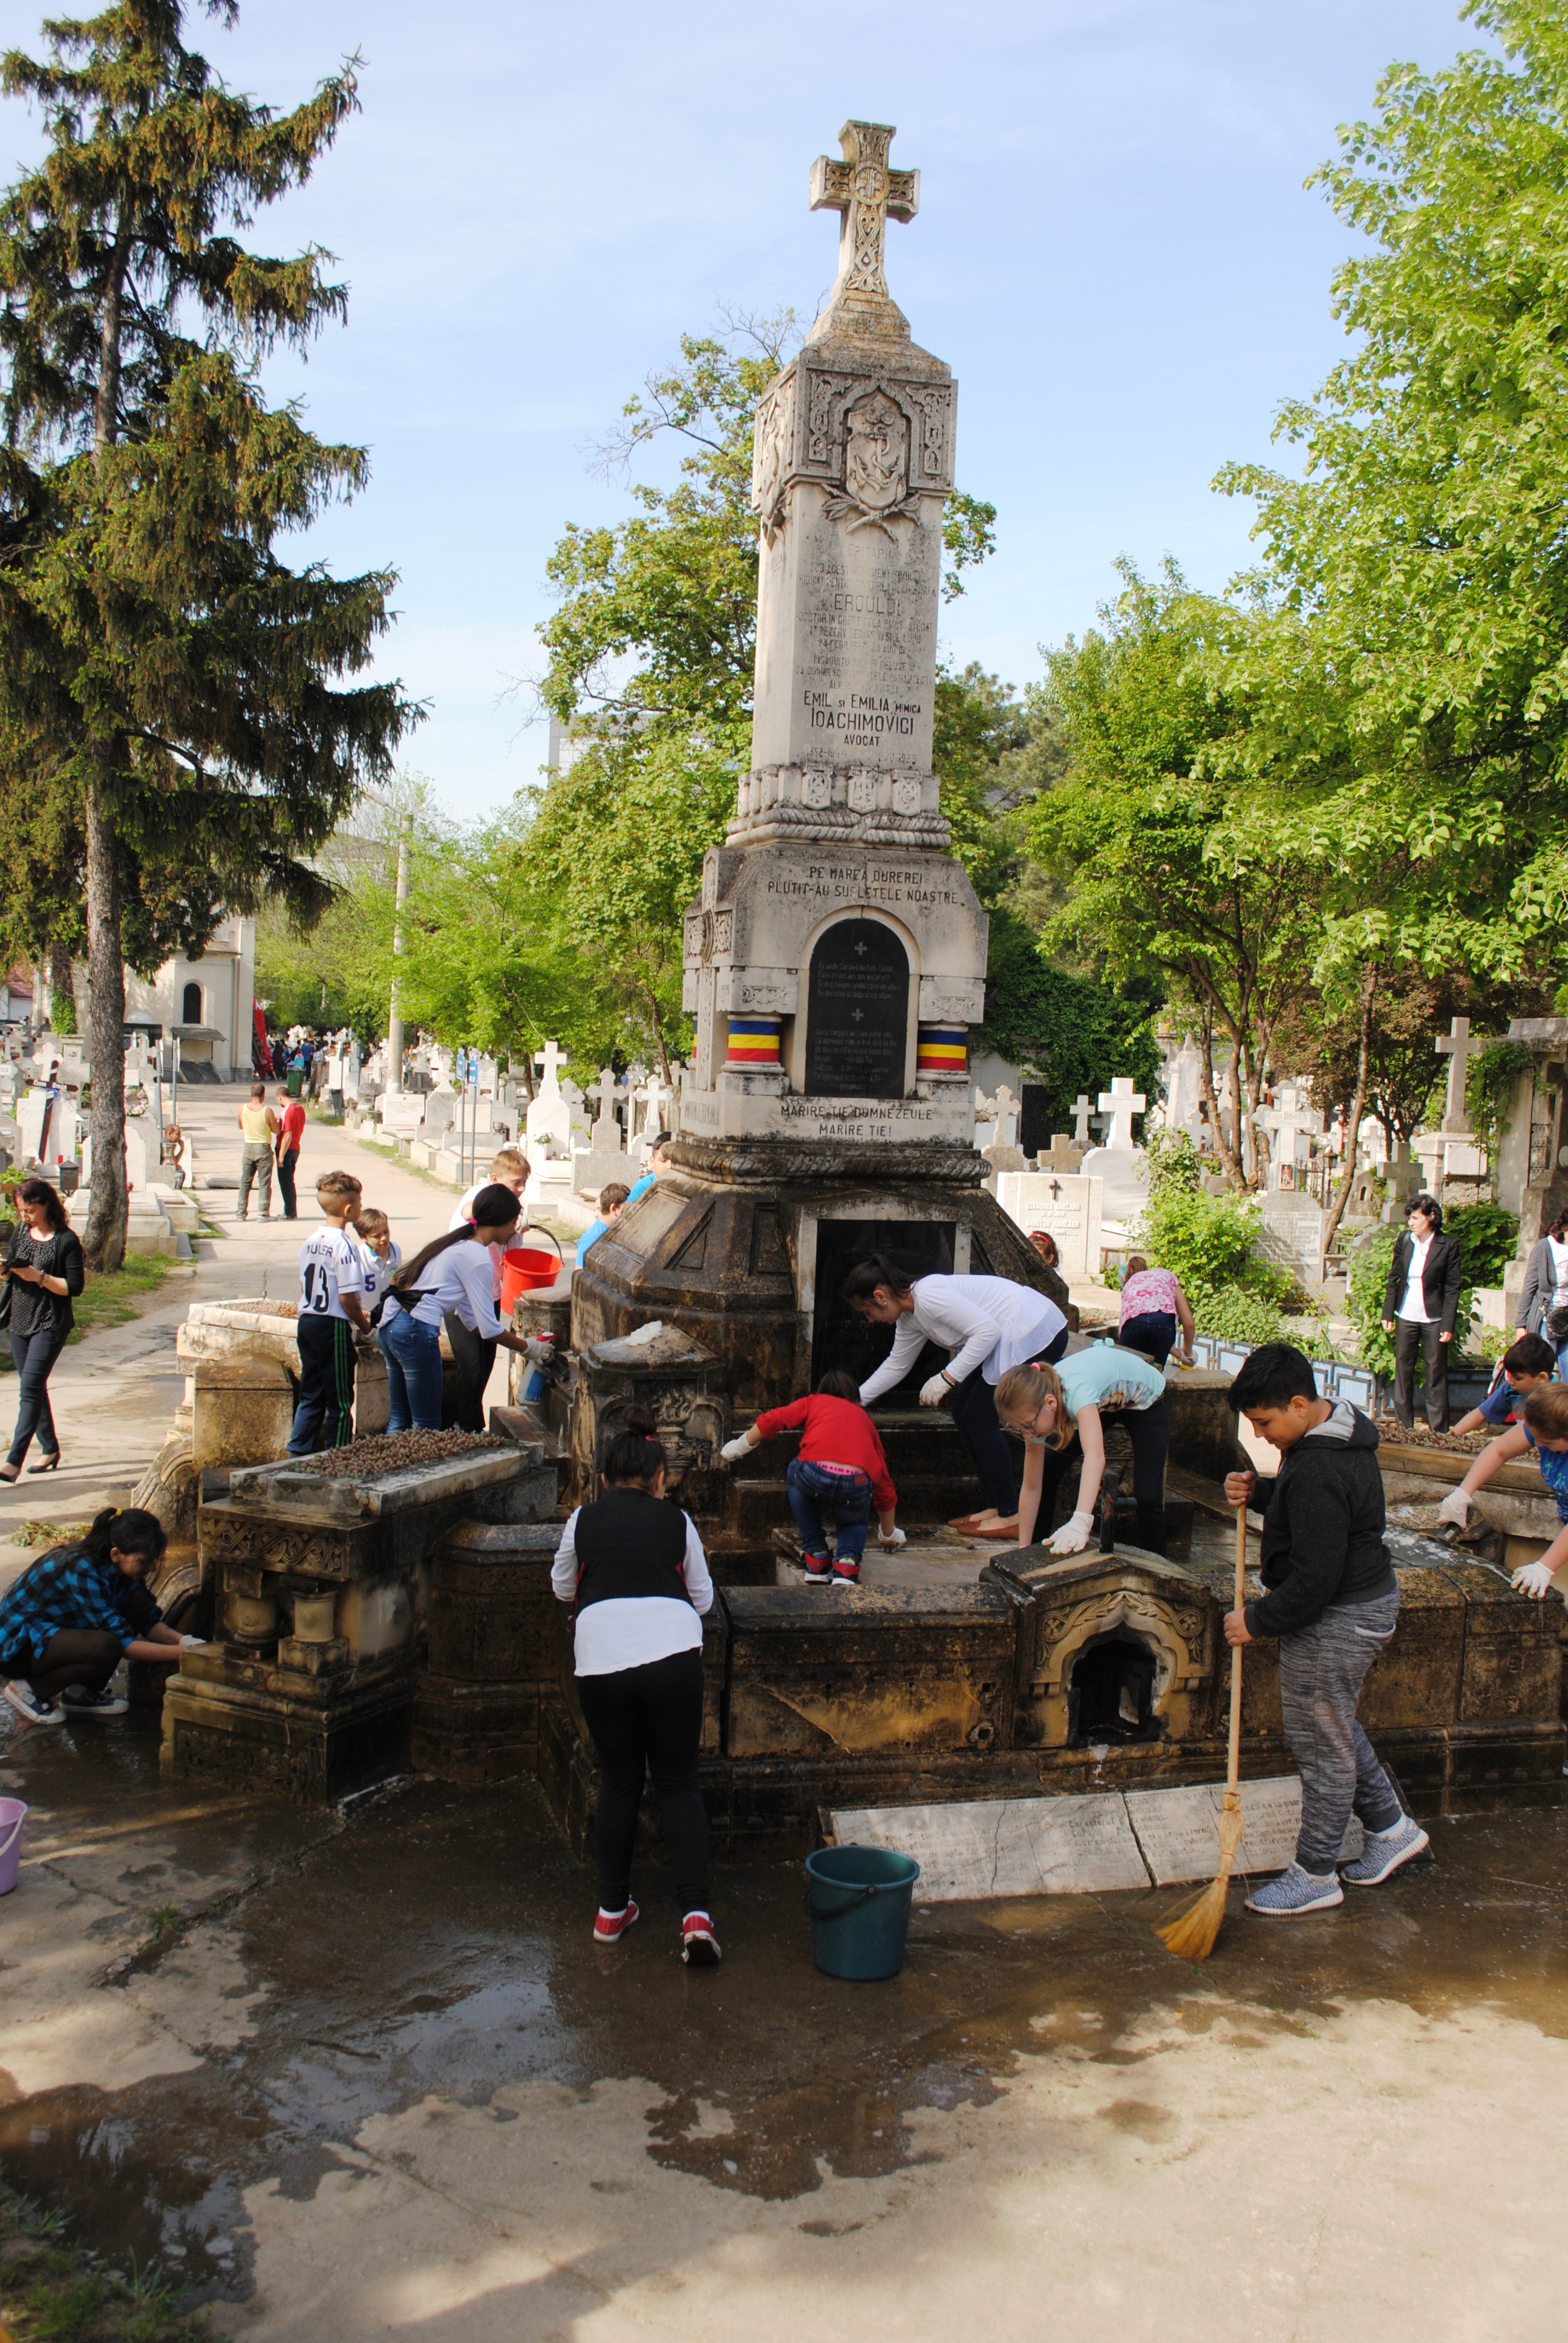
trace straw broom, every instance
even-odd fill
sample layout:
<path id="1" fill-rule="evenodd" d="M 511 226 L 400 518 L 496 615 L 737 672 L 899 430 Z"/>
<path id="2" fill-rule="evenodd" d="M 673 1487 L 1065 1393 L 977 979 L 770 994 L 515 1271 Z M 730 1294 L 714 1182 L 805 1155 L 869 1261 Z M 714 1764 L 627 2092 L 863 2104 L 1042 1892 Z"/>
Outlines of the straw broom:
<path id="1" fill-rule="evenodd" d="M 1219 1860 L 1215 1877 L 1173 1918 L 1155 1930 L 1169 1950 L 1192 1962 L 1206 1959 L 1213 1949 L 1225 1912 L 1229 1881 L 1242 1833 L 1243 1820 L 1238 1787 L 1241 1704 L 1242 1646 L 1232 1645 L 1227 1782 L 1219 1824 Z M 1247 1521 L 1245 1504 L 1237 1508 L 1234 1608 L 1242 1609 L 1245 1598 Z"/>

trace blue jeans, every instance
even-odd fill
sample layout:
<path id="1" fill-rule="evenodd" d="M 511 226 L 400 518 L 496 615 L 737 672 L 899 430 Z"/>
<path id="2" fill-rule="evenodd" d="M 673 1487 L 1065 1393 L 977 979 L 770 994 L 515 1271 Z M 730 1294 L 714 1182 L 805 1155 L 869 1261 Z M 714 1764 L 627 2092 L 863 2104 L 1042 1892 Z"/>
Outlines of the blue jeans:
<path id="1" fill-rule="evenodd" d="M 412 1428 L 441 1429 L 443 1390 L 443 1367 L 437 1331 L 417 1321 L 410 1312 L 392 1302 L 385 1310 L 377 1328 L 377 1343 L 387 1362 L 389 1391 L 388 1433 Z"/>
<path id="2" fill-rule="evenodd" d="M 789 1461 L 787 1470 L 787 1494 L 807 1554 L 822 1556 L 827 1551 L 819 1502 L 826 1497 L 832 1503 L 837 1528 L 837 1559 L 841 1564 L 860 1564 L 867 1535 L 872 1493 L 870 1477 L 862 1472 L 839 1473 L 797 1456 Z"/>
<path id="3" fill-rule="evenodd" d="M 59 1443 L 48 1399 L 47 1379 L 65 1342 L 65 1335 L 50 1325 L 27 1335 L 10 1333 L 10 1345 L 19 1381 L 19 1408 L 8 1463 L 20 1467 L 35 1435 L 45 1458 L 58 1453 Z"/>
<path id="4" fill-rule="evenodd" d="M 1173 1312 L 1142 1313 L 1128 1319 L 1120 1326 L 1117 1341 L 1151 1356 L 1161 1364 L 1164 1364 L 1175 1344 L 1178 1322 Z"/>

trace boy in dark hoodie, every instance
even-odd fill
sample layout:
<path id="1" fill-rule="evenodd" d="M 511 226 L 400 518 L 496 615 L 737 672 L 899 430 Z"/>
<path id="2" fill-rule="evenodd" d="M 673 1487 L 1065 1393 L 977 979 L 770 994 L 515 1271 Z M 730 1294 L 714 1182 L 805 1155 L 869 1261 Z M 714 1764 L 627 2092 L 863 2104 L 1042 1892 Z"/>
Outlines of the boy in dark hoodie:
<path id="1" fill-rule="evenodd" d="M 1267 1593 L 1224 1619 L 1228 1643 L 1241 1646 L 1261 1636 L 1277 1636 L 1284 1730 L 1302 1775 L 1302 1810 L 1294 1863 L 1248 1897 L 1248 1909 L 1271 1916 L 1296 1916 L 1342 1904 L 1342 1878 L 1354 1885 L 1377 1885 L 1429 1845 L 1428 1835 L 1403 1811 L 1355 1714 L 1364 1676 L 1394 1632 L 1399 1606 L 1398 1583 L 1383 1540 L 1384 1502 L 1374 1425 L 1348 1403 L 1320 1399 L 1309 1359 L 1288 1344 L 1273 1342 L 1250 1354 L 1229 1393 L 1258 1436 L 1282 1452 L 1279 1475 L 1261 1480 L 1249 1470 L 1227 1476 L 1225 1499 L 1262 1511 L 1261 1577 Z M 1337 1859 L 1352 1810 L 1367 1832 L 1364 1853 L 1340 1872 Z"/>

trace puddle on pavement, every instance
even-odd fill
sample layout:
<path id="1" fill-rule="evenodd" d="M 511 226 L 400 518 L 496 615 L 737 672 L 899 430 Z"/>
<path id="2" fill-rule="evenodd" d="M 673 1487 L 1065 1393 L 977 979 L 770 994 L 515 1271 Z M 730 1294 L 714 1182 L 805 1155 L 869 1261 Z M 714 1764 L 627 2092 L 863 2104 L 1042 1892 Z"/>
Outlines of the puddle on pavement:
<path id="1" fill-rule="evenodd" d="M 116 2092 L 60 2091 L 0 2105 L 0 2157 L 15 2184 L 67 2207 L 105 2252 L 179 2268 L 200 2300 L 249 2291 L 243 2189 L 266 2180 L 307 2201 L 334 2166 L 362 2160 L 352 2142 L 367 2118 L 435 2097 L 483 2105 L 501 2087 L 546 2077 L 577 2089 L 623 2077 L 647 2081 L 651 2158 L 720 2187 L 768 2198 L 809 2197 L 826 2174 L 876 2177 L 923 2158 L 920 2111 L 992 2101 L 1022 2056 L 1054 2048 L 1102 2069 L 1123 2128 L 1154 2121 L 1130 2072 L 1149 2051 L 1124 2044 L 1151 2009 L 1167 2010 L 1172 2035 L 1224 2023 L 1236 2047 L 1261 2046 L 1359 1998 L 1393 1999 L 1433 2016 L 1477 2004 L 1568 2036 L 1568 1814 L 1536 1809 L 1431 1825 L 1438 1862 L 1319 1918 L 1275 1926 L 1242 1918 L 1239 1887 L 1215 1956 L 1195 1970 L 1168 1956 L 1151 1933 L 1174 1893 L 916 1907 L 905 1971 L 879 1986 L 825 1978 L 811 1965 L 797 1865 L 733 1866 L 714 1878 L 724 1966 L 696 1976 L 681 1967 L 668 1880 L 652 1865 L 641 1868 L 645 1921 L 624 1946 L 604 1953 L 590 1942 L 591 1876 L 569 1858 L 532 1784 L 466 1791 L 423 1780 L 355 1810 L 342 1834 L 243 1900 L 228 1924 L 252 1986 L 266 1986 L 251 2038 L 193 2072 Z M 55 1769 L 101 1797 L 113 1765 L 102 1757 Z M 188 1813 L 186 1788 L 157 1794 Z"/>

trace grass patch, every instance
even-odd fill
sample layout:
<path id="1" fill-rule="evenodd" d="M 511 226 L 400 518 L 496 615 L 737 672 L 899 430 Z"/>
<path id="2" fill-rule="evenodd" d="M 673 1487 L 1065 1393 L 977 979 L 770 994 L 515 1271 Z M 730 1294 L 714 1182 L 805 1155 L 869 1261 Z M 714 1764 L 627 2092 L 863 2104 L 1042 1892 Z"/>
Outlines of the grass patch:
<path id="1" fill-rule="evenodd" d="M 59 1523 L 48 1519 L 26 1519 L 13 1533 L 13 1542 L 31 1550 L 45 1549 L 85 1535 L 91 1523 Z"/>
<path id="2" fill-rule="evenodd" d="M 70 2244 L 63 2219 L 0 2183 L 0 2318 L 15 2343 L 210 2343 L 211 2329 L 204 2312 L 183 2316 L 179 2308 L 180 2287 L 156 2266 L 122 2274 L 88 2249 Z"/>
<path id="3" fill-rule="evenodd" d="M 127 1322 L 139 1313 L 134 1305 L 139 1297 L 157 1290 L 171 1273 L 181 1268 L 189 1275 L 189 1267 L 160 1255 L 127 1252 L 118 1271 L 101 1272 L 89 1271 L 84 1293 L 73 1302 L 75 1324 L 67 1341 L 79 1341 L 86 1332 Z"/>
<path id="4" fill-rule="evenodd" d="M 89 1332 L 126 1323 L 139 1314 L 136 1303 L 140 1297 L 156 1291 L 172 1273 L 194 1274 L 193 1265 L 159 1255 L 127 1252 L 119 1270 L 106 1273 L 88 1270 L 84 1292 L 73 1300 L 74 1324 L 66 1343 L 79 1342 Z M 8 1342 L 0 1342 L 0 1373 L 15 1372 Z"/>

